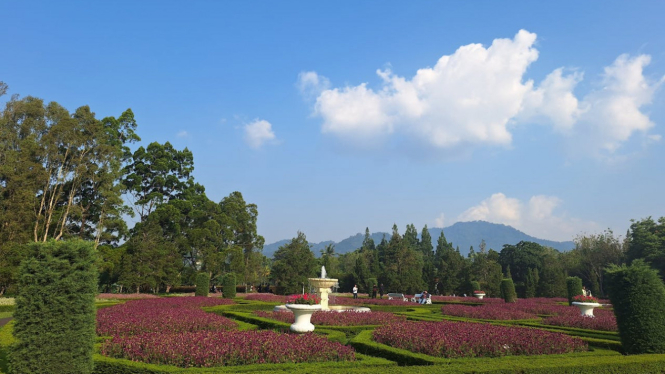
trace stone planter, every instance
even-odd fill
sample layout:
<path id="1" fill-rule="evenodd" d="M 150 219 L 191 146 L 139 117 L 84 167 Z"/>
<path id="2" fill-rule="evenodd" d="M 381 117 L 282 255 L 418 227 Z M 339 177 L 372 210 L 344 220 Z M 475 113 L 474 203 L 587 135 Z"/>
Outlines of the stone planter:
<path id="1" fill-rule="evenodd" d="M 474 293 L 473 296 L 479 299 L 483 299 L 486 294 L 484 293 Z"/>
<path id="2" fill-rule="evenodd" d="M 594 308 L 602 306 L 601 305 L 601 304 L 593 302 L 572 302 L 572 306 L 573 305 L 577 306 L 580 310 L 581 314 L 581 316 L 590 317 L 594 317 L 593 310 Z"/>
<path id="3" fill-rule="evenodd" d="M 302 304 L 286 304 L 286 308 L 290 309 L 294 314 L 295 318 L 295 322 L 290 326 L 290 330 L 299 333 L 310 332 L 314 330 L 315 326 L 310 322 L 312 314 L 316 311 L 321 310 L 321 305 L 319 304 L 312 305 Z"/>

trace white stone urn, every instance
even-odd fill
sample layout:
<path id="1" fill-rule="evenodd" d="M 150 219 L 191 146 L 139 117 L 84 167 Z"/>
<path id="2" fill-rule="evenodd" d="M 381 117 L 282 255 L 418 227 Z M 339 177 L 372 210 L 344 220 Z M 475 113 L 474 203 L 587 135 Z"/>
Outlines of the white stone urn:
<path id="1" fill-rule="evenodd" d="M 312 314 L 316 311 L 321 310 L 321 305 L 319 304 L 310 305 L 306 304 L 286 304 L 286 308 L 290 309 L 294 314 L 295 318 L 295 322 L 290 326 L 290 330 L 296 332 L 301 333 L 314 331 L 315 327 L 311 322 L 311 318 Z"/>
<path id="2" fill-rule="evenodd" d="M 588 317 L 594 317 L 593 310 L 594 308 L 602 306 L 601 305 L 601 304 L 594 302 L 572 302 L 572 306 L 573 305 L 577 306 L 580 310 L 581 314 L 581 316 Z"/>
<path id="3" fill-rule="evenodd" d="M 473 294 L 474 296 L 475 297 L 479 299 L 483 299 L 486 294 L 484 293 L 475 293 Z"/>

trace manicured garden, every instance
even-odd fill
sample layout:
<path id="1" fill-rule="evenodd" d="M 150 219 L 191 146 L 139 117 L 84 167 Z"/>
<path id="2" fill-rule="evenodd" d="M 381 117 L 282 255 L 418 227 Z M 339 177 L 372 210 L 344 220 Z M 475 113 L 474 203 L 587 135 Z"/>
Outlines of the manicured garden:
<path id="1" fill-rule="evenodd" d="M 341 296 L 336 297 L 338 304 L 370 306 L 373 312 L 315 312 L 311 320 L 316 326 L 315 333 L 297 334 L 287 332 L 294 315 L 289 312 L 273 312 L 272 308 L 283 303 L 286 297 L 267 294 L 241 294 L 233 299 L 214 297 L 122 297 L 109 302 L 113 298 L 103 294 L 97 301 L 97 340 L 94 373 L 249 372 L 289 371 L 294 372 L 357 372 L 361 373 L 422 372 L 601 372 L 605 370 L 643 372 L 653 372 L 665 368 L 665 355 L 622 355 L 614 317 L 610 308 L 597 309 L 595 318 L 580 317 L 577 307 L 567 305 L 566 299 L 521 299 L 514 303 L 466 298 L 442 298 L 429 305 L 363 298 L 355 300 Z M 0 329 L 0 370 L 7 370 L 6 353 L 12 338 L 13 322 Z M 614 342 L 613 349 L 608 349 L 608 342 Z"/>

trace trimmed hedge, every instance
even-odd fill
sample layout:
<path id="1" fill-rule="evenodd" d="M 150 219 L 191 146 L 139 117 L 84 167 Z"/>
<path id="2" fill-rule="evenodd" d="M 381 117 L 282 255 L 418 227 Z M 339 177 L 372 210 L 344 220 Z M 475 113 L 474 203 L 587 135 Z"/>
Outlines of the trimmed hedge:
<path id="1" fill-rule="evenodd" d="M 474 291 L 478 291 L 482 290 L 479 282 L 477 281 L 471 281 L 469 284 L 471 288 L 469 291 L 469 296 L 473 296 Z"/>
<path id="2" fill-rule="evenodd" d="M 582 287 L 582 280 L 578 277 L 568 277 L 566 280 L 567 289 L 567 293 L 569 305 L 572 305 L 574 295 L 575 296 L 583 294 Z"/>
<path id="3" fill-rule="evenodd" d="M 503 298 L 506 303 L 512 303 L 516 301 L 517 297 L 514 284 L 512 279 L 508 278 L 502 280 L 500 286 L 501 297 Z"/>
<path id="4" fill-rule="evenodd" d="M 229 273 L 223 276 L 223 297 L 226 298 L 234 298 L 236 295 L 236 279 L 235 274 L 231 273 Z"/>
<path id="5" fill-rule="evenodd" d="M 665 355 L 624 356 L 614 351 L 598 349 L 592 352 L 563 354 L 558 355 L 520 356 L 508 356 L 500 358 L 480 358 L 446 359 L 415 353 L 374 342 L 371 331 L 364 331 L 351 340 L 350 344 L 360 352 L 375 355 L 396 361 L 400 365 L 435 365 L 433 366 L 414 366 L 406 368 L 401 367 L 399 372 L 410 373 L 542 373 L 558 374 L 563 373 L 622 373 L 631 372 L 631 374 L 665 372 Z M 392 368 L 384 368 L 383 373 L 393 373 Z M 369 373 L 373 371 L 352 371 L 359 373 Z"/>
<path id="6" fill-rule="evenodd" d="M 202 273 L 197 274 L 196 281 L 196 287 L 195 296 L 200 296 L 207 297 L 209 293 L 210 285 L 210 275 L 207 273 L 202 272 Z"/>
<path id="7" fill-rule="evenodd" d="M 605 273 L 610 300 L 613 306 L 620 337 L 625 353 L 629 354 L 652 353 L 665 353 L 665 303 L 665 287 L 658 275 L 657 271 L 651 268 L 641 260 L 636 260 L 631 266 L 613 267 L 606 269 Z"/>
<path id="8" fill-rule="evenodd" d="M 51 240 L 43 243 L 33 243 L 26 246 L 27 254 L 19 269 L 18 292 L 16 299 L 16 309 L 14 313 L 14 336 L 17 342 L 11 346 L 9 354 L 11 372 L 15 374 L 28 373 L 91 373 L 93 369 L 93 351 L 95 339 L 95 297 L 97 293 L 97 280 L 98 276 L 95 264 L 97 258 L 93 243 L 80 240 L 64 241 Z"/>

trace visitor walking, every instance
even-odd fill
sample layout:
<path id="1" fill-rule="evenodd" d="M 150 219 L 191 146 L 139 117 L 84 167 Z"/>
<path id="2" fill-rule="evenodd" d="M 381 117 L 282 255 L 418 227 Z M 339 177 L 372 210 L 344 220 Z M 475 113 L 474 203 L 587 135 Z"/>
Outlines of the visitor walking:
<path id="1" fill-rule="evenodd" d="M 357 285 L 354 285 L 353 290 L 352 288 L 353 298 L 356 299 L 358 298 L 358 289 Z"/>
<path id="2" fill-rule="evenodd" d="M 376 299 L 377 293 L 377 286 L 378 285 L 374 284 L 372 290 L 372 299 Z"/>

